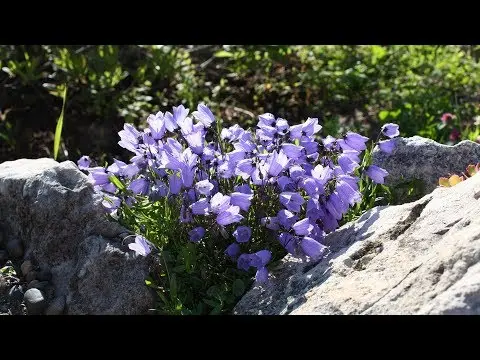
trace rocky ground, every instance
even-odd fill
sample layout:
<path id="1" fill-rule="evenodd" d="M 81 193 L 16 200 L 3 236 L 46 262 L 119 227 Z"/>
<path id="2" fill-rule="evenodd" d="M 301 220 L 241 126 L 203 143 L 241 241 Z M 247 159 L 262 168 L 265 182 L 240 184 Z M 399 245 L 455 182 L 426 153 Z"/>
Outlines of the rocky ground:
<path id="1" fill-rule="evenodd" d="M 59 315 L 64 312 L 65 304 L 65 296 L 55 297 L 55 290 L 54 286 L 50 281 L 52 277 L 50 270 L 33 265 L 29 259 L 22 262 L 7 260 L 4 264 L 0 263 L 2 271 L 0 275 L 0 315 L 37 315 L 41 314 L 54 315 Z"/>

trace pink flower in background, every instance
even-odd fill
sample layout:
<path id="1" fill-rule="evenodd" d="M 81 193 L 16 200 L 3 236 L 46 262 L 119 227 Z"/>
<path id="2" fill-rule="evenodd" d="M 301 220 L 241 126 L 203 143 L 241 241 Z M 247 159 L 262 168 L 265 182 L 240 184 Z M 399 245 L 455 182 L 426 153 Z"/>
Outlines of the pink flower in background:
<path id="1" fill-rule="evenodd" d="M 460 136 L 460 133 L 455 127 L 451 132 L 449 137 L 450 141 L 454 142 L 458 140 L 459 140 Z"/>
<path id="2" fill-rule="evenodd" d="M 455 115 L 454 115 L 450 113 L 444 113 L 441 118 L 442 123 L 445 124 L 450 120 L 455 118 Z"/>

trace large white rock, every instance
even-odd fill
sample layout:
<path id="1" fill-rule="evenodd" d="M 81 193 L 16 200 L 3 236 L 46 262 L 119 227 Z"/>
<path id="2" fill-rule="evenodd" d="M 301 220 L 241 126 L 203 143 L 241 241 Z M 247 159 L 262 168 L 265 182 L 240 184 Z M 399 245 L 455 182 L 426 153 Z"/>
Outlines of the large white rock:
<path id="1" fill-rule="evenodd" d="M 356 221 L 345 225 L 335 232 L 327 236 L 326 241 L 332 252 L 318 263 L 302 263 L 288 256 L 273 270 L 273 277 L 268 285 L 254 287 L 243 297 L 234 310 L 234 314 L 480 314 L 480 176 L 477 175 L 451 188 L 439 188 L 414 203 L 373 208 Z"/>
<path id="2" fill-rule="evenodd" d="M 144 282 L 149 270 L 148 260 L 142 257 L 136 257 L 121 240 L 118 236 L 127 231 L 117 223 L 108 220 L 101 204 L 102 196 L 95 192 L 84 174 L 70 161 L 59 163 L 51 159 L 21 159 L 0 164 L 0 231 L 3 227 L 5 240 L 20 239 L 25 249 L 25 258 L 35 259 L 41 266 L 46 266 L 51 269 L 57 297 L 66 297 L 66 314 L 137 314 L 146 313 L 148 309 L 154 306 L 154 298 Z"/>

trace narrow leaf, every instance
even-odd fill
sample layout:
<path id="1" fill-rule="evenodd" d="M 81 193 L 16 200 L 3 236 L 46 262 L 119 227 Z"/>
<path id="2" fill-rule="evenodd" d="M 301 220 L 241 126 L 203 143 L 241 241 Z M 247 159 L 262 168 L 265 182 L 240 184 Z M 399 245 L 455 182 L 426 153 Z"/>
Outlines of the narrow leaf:
<path id="1" fill-rule="evenodd" d="M 61 138 L 61 134 L 63 126 L 63 122 L 65 106 L 66 102 L 67 88 L 66 83 L 64 86 L 64 90 L 62 96 L 63 101 L 61 113 L 58 119 L 56 128 L 55 132 L 54 143 L 54 147 L 53 151 L 54 159 L 55 161 L 57 159 L 58 151 L 60 143 Z"/>
<path id="2" fill-rule="evenodd" d="M 113 174 L 109 176 L 109 178 L 110 182 L 116 186 L 116 187 L 122 191 L 125 191 L 125 185 Z"/>

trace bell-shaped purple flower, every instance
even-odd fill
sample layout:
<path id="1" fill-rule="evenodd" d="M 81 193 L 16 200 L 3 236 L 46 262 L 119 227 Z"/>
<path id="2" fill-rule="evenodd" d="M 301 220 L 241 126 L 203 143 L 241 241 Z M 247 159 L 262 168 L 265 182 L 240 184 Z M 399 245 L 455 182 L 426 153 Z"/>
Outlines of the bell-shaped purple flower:
<path id="1" fill-rule="evenodd" d="M 189 238 L 191 242 L 197 243 L 202 239 L 205 234 L 205 229 L 202 227 L 195 227 L 195 228 L 188 232 Z"/>
<path id="2" fill-rule="evenodd" d="M 250 265 L 257 268 L 265 267 L 271 259 L 272 255 L 271 251 L 267 250 L 261 250 L 251 255 Z"/>
<path id="3" fill-rule="evenodd" d="M 345 154 L 342 153 L 338 158 L 338 162 L 344 173 L 348 174 L 354 172 L 354 170 L 360 165 L 354 161 L 352 161 L 350 157 Z"/>
<path id="4" fill-rule="evenodd" d="M 232 258 L 236 258 L 237 256 L 240 252 L 240 246 L 236 243 L 232 243 L 226 248 L 225 253 L 227 255 Z"/>
<path id="5" fill-rule="evenodd" d="M 325 214 L 317 199 L 313 198 L 310 198 L 307 202 L 306 213 L 307 217 L 311 220 L 312 223 L 319 219 L 323 218 Z"/>
<path id="6" fill-rule="evenodd" d="M 214 186 L 209 180 L 204 180 L 200 181 L 195 184 L 195 188 L 200 194 L 208 196 L 211 192 L 213 190 Z"/>
<path id="7" fill-rule="evenodd" d="M 261 221 L 261 225 L 271 230 L 279 230 L 280 228 L 280 226 L 279 221 L 277 217 L 262 217 L 260 223 Z"/>
<path id="8" fill-rule="evenodd" d="M 380 141 L 378 144 L 379 147 L 381 151 L 387 153 L 387 154 L 391 154 L 393 151 L 395 147 L 395 139 L 387 139 L 389 140 Z"/>
<path id="9" fill-rule="evenodd" d="M 318 118 L 308 118 L 303 125 L 302 130 L 305 135 L 309 137 L 311 137 L 322 129 L 322 126 L 318 124 Z"/>
<path id="10" fill-rule="evenodd" d="M 189 112 L 189 109 L 187 109 L 182 105 L 181 105 L 177 107 L 173 107 L 173 114 L 169 112 L 166 112 L 164 116 L 165 124 L 166 129 L 171 132 L 172 132 L 178 127 L 180 123 L 183 123 Z"/>
<path id="11" fill-rule="evenodd" d="M 280 210 L 277 215 L 278 220 L 281 225 L 287 230 L 291 228 L 293 224 L 297 221 L 298 217 L 296 215 L 289 211 L 284 209 L 285 210 Z"/>
<path id="12" fill-rule="evenodd" d="M 384 178 L 389 174 L 386 170 L 375 165 L 370 165 L 365 171 L 366 173 L 375 183 L 380 184 L 384 184 Z"/>
<path id="13" fill-rule="evenodd" d="M 272 155 L 269 159 L 268 170 L 268 174 L 272 176 L 276 176 L 285 169 L 289 162 L 288 158 L 283 151 L 284 150 L 280 150 L 279 154 L 275 151 L 274 150 Z"/>
<path id="14" fill-rule="evenodd" d="M 149 127 L 151 135 L 154 140 L 160 140 L 164 136 L 166 129 L 165 130 L 165 125 L 164 116 L 162 112 L 159 112 L 155 115 L 151 114 L 147 119 L 147 123 L 149 124 Z"/>
<path id="15" fill-rule="evenodd" d="M 273 114 L 269 113 L 265 113 L 263 114 L 258 116 L 258 121 L 257 126 L 259 125 L 272 126 L 272 125 L 275 121 L 275 117 Z"/>
<path id="16" fill-rule="evenodd" d="M 84 170 L 89 168 L 91 163 L 91 160 L 89 156 L 83 155 L 77 162 L 78 167 L 80 170 Z"/>
<path id="17" fill-rule="evenodd" d="M 135 242 L 131 243 L 128 245 L 129 249 L 133 250 L 137 254 L 143 256 L 144 256 L 148 255 L 151 251 L 151 249 L 149 245 L 144 237 L 138 234 L 135 238 Z"/>
<path id="18" fill-rule="evenodd" d="M 309 235 L 313 229 L 313 225 L 310 222 L 309 218 L 305 218 L 296 222 L 296 223 L 292 225 L 293 230 L 294 230 L 297 235 Z"/>
<path id="19" fill-rule="evenodd" d="M 293 255 L 295 254 L 296 244 L 298 238 L 288 233 L 284 232 L 278 236 L 278 239 L 280 243 L 289 253 Z"/>
<path id="20" fill-rule="evenodd" d="M 245 271 L 248 271 L 251 265 L 251 254 L 242 254 L 238 257 L 237 262 L 237 267 Z"/>
<path id="21" fill-rule="evenodd" d="M 252 159 L 244 159 L 239 161 L 236 165 L 235 174 L 240 176 L 245 180 L 249 178 L 254 170 L 254 168 L 252 164 Z"/>
<path id="22" fill-rule="evenodd" d="M 348 203 L 353 206 L 357 202 L 361 201 L 361 196 L 360 192 L 357 191 L 352 188 L 346 181 L 339 179 L 337 182 L 336 186 L 336 190 L 339 196 L 344 203 Z"/>
<path id="23" fill-rule="evenodd" d="M 118 143 L 120 146 L 132 152 L 135 152 L 138 147 L 139 142 L 139 138 L 141 138 L 141 133 L 130 124 L 124 124 L 124 129 L 122 130 L 118 133 L 121 139 Z"/>
<path id="24" fill-rule="evenodd" d="M 304 253 L 311 258 L 316 259 L 318 259 L 324 252 L 326 248 L 326 247 L 312 238 L 310 237 L 305 237 L 300 241 L 300 246 Z"/>
<path id="25" fill-rule="evenodd" d="M 104 185 L 109 183 L 110 182 L 109 177 L 109 175 L 105 169 L 106 168 L 100 167 L 93 167 L 95 168 L 90 168 L 88 169 L 89 173 L 88 177 L 91 183 L 92 181 L 93 185 Z"/>
<path id="26" fill-rule="evenodd" d="M 366 148 L 365 142 L 368 141 L 368 138 L 364 136 L 352 132 L 348 132 L 344 138 L 346 144 L 353 149 L 359 151 L 365 150 Z"/>
<path id="27" fill-rule="evenodd" d="M 210 210 L 210 205 L 208 199 L 204 198 L 190 205 L 190 208 L 193 214 L 198 215 L 208 215 Z"/>
<path id="28" fill-rule="evenodd" d="M 280 203 L 284 206 L 289 210 L 295 212 L 299 212 L 301 208 L 301 206 L 305 201 L 301 195 L 295 192 L 283 192 L 279 195 Z"/>
<path id="29" fill-rule="evenodd" d="M 109 183 L 102 185 L 100 185 L 100 188 L 104 191 L 112 194 L 116 192 L 117 188 L 113 183 L 109 182 Z"/>
<path id="30" fill-rule="evenodd" d="M 250 227 L 242 225 L 240 227 L 239 225 L 233 233 L 233 237 L 234 236 L 237 242 L 242 243 L 248 242 L 250 240 L 252 232 Z"/>
<path id="31" fill-rule="evenodd" d="M 226 226 L 230 224 L 238 222 L 242 220 L 243 216 L 239 214 L 240 208 L 236 206 L 231 205 L 224 211 L 218 214 L 216 220 L 219 225 Z"/>
<path id="32" fill-rule="evenodd" d="M 211 111 L 207 106 L 203 104 L 199 104 L 197 107 L 197 111 L 194 111 L 192 114 L 195 118 L 203 124 L 206 128 L 210 127 L 213 122 L 215 121 L 215 117 Z"/>
<path id="33" fill-rule="evenodd" d="M 239 192 L 245 194 L 253 194 L 253 192 L 249 185 L 247 184 L 241 184 L 243 185 L 238 185 L 234 187 L 235 192 Z"/>
<path id="34" fill-rule="evenodd" d="M 169 189 L 170 193 L 170 194 L 175 195 L 179 193 L 181 191 L 182 187 L 182 180 L 180 176 L 176 173 L 174 173 L 168 176 Z"/>
<path id="35" fill-rule="evenodd" d="M 399 125 L 391 123 L 389 123 L 382 126 L 381 130 L 384 135 L 390 138 L 393 138 L 399 135 Z"/>
<path id="36" fill-rule="evenodd" d="M 325 214 L 322 219 L 323 224 L 323 228 L 326 232 L 330 232 L 333 231 L 339 227 L 338 223 L 335 217 L 330 211 L 326 206 L 325 213 Z"/>
<path id="37" fill-rule="evenodd" d="M 252 194 L 246 194 L 239 192 L 234 192 L 230 194 L 230 204 L 234 205 L 239 206 L 241 210 L 246 211 L 248 211 L 249 207 L 250 207 L 253 196 Z"/>
<path id="38" fill-rule="evenodd" d="M 322 140 L 324 147 L 328 150 L 333 150 L 337 147 L 336 144 L 337 139 L 331 136 L 332 135 L 328 135 Z"/>
<path id="39" fill-rule="evenodd" d="M 149 182 L 146 178 L 141 177 L 132 181 L 128 187 L 128 190 L 131 190 L 134 194 L 139 195 L 144 195 L 148 194 L 149 188 Z"/>
<path id="40" fill-rule="evenodd" d="M 319 187 L 318 185 L 319 185 L 317 181 L 312 177 L 304 177 L 301 182 L 301 187 L 306 191 L 309 196 L 314 196 L 320 193 L 321 191 L 323 194 L 323 187 Z"/>
<path id="41" fill-rule="evenodd" d="M 216 214 L 217 214 L 226 210 L 230 205 L 230 196 L 226 195 L 221 194 L 223 193 L 218 192 L 211 198 L 210 203 L 211 211 Z"/>
<path id="42" fill-rule="evenodd" d="M 305 149 L 304 147 L 289 143 L 286 143 L 282 145 L 282 150 L 286 156 L 290 159 L 296 160 L 297 159 L 301 156 L 304 151 L 305 153 Z"/>
<path id="43" fill-rule="evenodd" d="M 255 276 L 255 280 L 259 283 L 266 283 L 268 280 L 268 270 L 265 268 L 267 267 L 262 267 L 258 269 Z"/>
<path id="44" fill-rule="evenodd" d="M 279 186 L 281 191 L 293 191 L 294 189 L 294 184 L 291 178 L 287 176 L 282 176 L 277 179 L 277 183 Z"/>
<path id="45" fill-rule="evenodd" d="M 292 179 L 292 180 L 297 181 L 299 177 L 305 175 L 305 171 L 302 167 L 298 165 L 293 165 L 295 166 L 290 167 L 289 172 Z"/>
<path id="46" fill-rule="evenodd" d="M 102 204 L 107 211 L 108 212 L 110 213 L 114 211 L 120 207 L 121 203 L 121 199 L 115 196 L 104 195 L 104 199 L 102 202 Z"/>
<path id="47" fill-rule="evenodd" d="M 188 134 L 184 136 L 189 146 L 195 154 L 201 155 L 203 153 L 204 145 L 204 135 L 202 131 L 193 131 Z"/>

